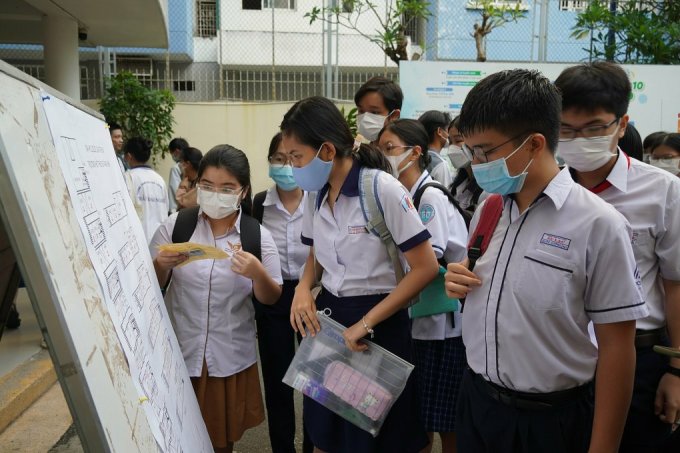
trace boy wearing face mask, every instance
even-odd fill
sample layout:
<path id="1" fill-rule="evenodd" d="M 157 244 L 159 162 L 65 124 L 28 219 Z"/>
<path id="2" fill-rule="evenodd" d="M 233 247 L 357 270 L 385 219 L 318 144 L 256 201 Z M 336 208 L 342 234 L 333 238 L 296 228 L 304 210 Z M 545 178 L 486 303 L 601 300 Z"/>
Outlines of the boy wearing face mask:
<path id="1" fill-rule="evenodd" d="M 358 112 L 356 120 L 358 133 L 371 142 L 376 142 L 378 138 L 379 133 L 386 124 L 399 118 L 403 100 L 403 94 L 401 89 L 398 84 L 384 77 L 377 76 L 370 79 L 362 85 L 356 93 L 354 99 Z"/>
<path id="2" fill-rule="evenodd" d="M 486 250 L 470 271 L 468 261 L 449 264 L 445 278 L 448 296 L 466 299 L 462 324 L 469 369 L 464 373 L 456 416 L 458 449 L 471 452 L 552 451 L 576 452 L 617 450 L 632 391 L 634 368 L 634 321 L 649 314 L 641 294 L 627 223 L 614 209 L 573 181 L 567 170 L 559 170 L 554 155 L 559 133 L 560 94 L 551 82 L 537 71 L 513 70 L 493 74 L 480 81 L 469 93 L 462 108 L 459 125 L 477 182 L 486 192 L 503 195 L 501 214 Z M 471 236 L 484 215 L 485 206 L 497 196 L 482 202 L 470 225 Z M 599 350 L 590 342 L 586 326 L 594 321 Z"/>
<path id="3" fill-rule="evenodd" d="M 613 206 L 626 217 L 633 230 L 632 244 L 642 283 L 644 298 L 650 310 L 649 317 L 638 320 L 636 328 L 636 370 L 634 394 L 621 446 L 624 452 L 679 450 L 678 435 L 670 435 L 680 421 L 680 359 L 669 359 L 652 351 L 654 344 L 680 346 L 680 180 L 667 172 L 631 158 L 615 145 L 628 124 L 627 110 L 632 87 L 626 74 L 620 66 L 605 61 L 566 68 L 554 83 L 562 94 L 562 116 L 558 151 L 568 166 L 574 180 Z"/>

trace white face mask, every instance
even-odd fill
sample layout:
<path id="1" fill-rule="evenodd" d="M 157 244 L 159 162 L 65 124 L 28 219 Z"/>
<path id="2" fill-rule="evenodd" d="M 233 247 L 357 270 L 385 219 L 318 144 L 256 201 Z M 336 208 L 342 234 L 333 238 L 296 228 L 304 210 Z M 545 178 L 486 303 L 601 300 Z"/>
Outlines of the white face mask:
<path id="1" fill-rule="evenodd" d="M 461 147 L 454 145 L 450 145 L 448 149 L 448 156 L 454 167 L 458 169 L 465 167 L 470 161 L 463 151 Z"/>
<path id="2" fill-rule="evenodd" d="M 401 173 L 410 167 L 415 161 L 410 162 L 402 168 L 398 169 L 402 162 L 410 156 L 413 149 L 412 147 L 406 150 L 405 152 L 398 156 L 384 156 L 389 162 L 391 166 L 392 170 L 392 175 L 398 179 Z"/>
<path id="3" fill-rule="evenodd" d="M 649 163 L 654 166 L 661 169 L 665 170 L 675 175 L 680 175 L 680 157 L 660 159 L 650 158 Z"/>
<path id="4" fill-rule="evenodd" d="M 588 139 L 580 137 L 569 141 L 559 142 L 558 147 L 558 151 L 559 155 L 569 167 L 573 168 L 578 171 L 587 172 L 596 170 L 604 165 L 613 157 L 616 146 L 619 128 L 617 127 L 613 134 L 604 136 L 589 138 Z"/>
<path id="5" fill-rule="evenodd" d="M 240 206 L 240 193 L 234 194 L 226 194 L 202 190 L 199 186 L 197 189 L 197 200 L 203 212 L 209 217 L 213 219 L 222 219 L 237 211 Z"/>
<path id="6" fill-rule="evenodd" d="M 385 116 L 372 113 L 363 113 L 357 115 L 357 121 L 358 133 L 368 140 L 371 141 L 375 141 L 378 137 L 378 135 L 384 126 L 386 120 L 389 115 Z"/>

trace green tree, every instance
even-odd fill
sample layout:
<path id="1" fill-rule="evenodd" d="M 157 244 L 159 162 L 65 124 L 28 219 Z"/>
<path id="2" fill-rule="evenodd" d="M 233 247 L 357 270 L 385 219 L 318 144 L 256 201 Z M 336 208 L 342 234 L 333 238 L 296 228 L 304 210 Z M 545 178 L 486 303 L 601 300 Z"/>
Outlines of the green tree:
<path id="1" fill-rule="evenodd" d="M 477 53 L 477 61 L 484 62 L 487 60 L 486 43 L 486 37 L 495 29 L 501 27 L 510 22 L 517 22 L 518 20 L 526 17 L 526 12 L 522 7 L 521 1 L 514 2 L 514 5 L 509 2 L 500 3 L 494 0 L 478 0 L 471 5 L 478 9 L 481 19 L 481 23 L 475 22 L 471 35 L 475 41 Z"/>
<path id="2" fill-rule="evenodd" d="M 604 59 L 620 63 L 643 64 L 680 64 L 680 2 L 673 0 L 655 0 L 617 1 L 613 11 L 610 0 L 591 0 L 584 11 L 578 14 L 576 23 L 572 29 L 572 37 L 579 39 L 590 39 L 590 48 L 583 48 L 589 55 L 590 59 Z"/>
<path id="3" fill-rule="evenodd" d="M 424 0 L 386 0 L 386 5 L 378 5 L 370 0 L 340 0 L 335 2 L 336 6 L 321 8 L 315 7 L 303 16 L 310 19 L 310 25 L 318 20 L 352 30 L 379 46 L 388 57 L 399 66 L 399 61 L 408 60 L 407 47 L 407 40 L 404 32 L 411 24 L 423 19 L 427 20 L 431 15 L 428 2 Z M 361 29 L 358 20 L 367 14 L 372 15 L 378 20 L 380 27 L 372 35 L 369 31 Z"/>
<path id="4" fill-rule="evenodd" d="M 101 102 L 101 111 L 108 121 L 114 121 L 121 125 L 126 138 L 137 136 L 141 136 L 153 141 L 154 145 L 152 152 L 154 158 L 159 154 L 164 157 L 168 143 L 172 135 L 172 128 L 174 121 L 172 113 L 175 105 L 175 98 L 169 90 L 155 90 L 145 87 L 131 72 L 121 72 L 111 78 Z"/>

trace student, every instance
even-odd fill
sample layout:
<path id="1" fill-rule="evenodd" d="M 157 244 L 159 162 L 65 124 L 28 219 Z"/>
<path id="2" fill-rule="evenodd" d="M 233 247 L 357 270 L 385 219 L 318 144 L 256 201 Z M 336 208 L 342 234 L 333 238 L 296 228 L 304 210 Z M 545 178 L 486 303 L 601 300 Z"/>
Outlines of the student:
<path id="1" fill-rule="evenodd" d="M 649 316 L 637 322 L 636 342 L 637 362 L 633 398 L 621 445 L 621 451 L 639 452 L 662 447 L 671 433 L 672 424 L 680 419 L 680 359 L 669 359 L 652 351 L 654 344 L 680 345 L 680 180 L 666 172 L 629 157 L 617 147 L 616 142 L 623 134 L 628 122 L 627 110 L 631 92 L 631 85 L 625 71 L 618 65 L 606 61 L 569 67 L 554 82 L 562 94 L 562 112 L 559 151 L 572 173 L 573 179 L 609 203 L 625 216 L 633 230 L 633 249 L 641 278 L 644 297 L 650 312 Z"/>
<path id="2" fill-rule="evenodd" d="M 452 163 L 457 170 L 456 175 L 450 187 L 450 190 L 456 200 L 462 208 L 473 213 L 478 205 L 487 195 L 477 184 L 471 168 L 471 162 L 466 153 L 462 149 L 464 142 L 463 138 L 458 129 L 459 120 L 460 116 L 456 116 L 451 122 L 448 130 L 449 136 L 452 141 L 449 147 L 449 157 Z"/>
<path id="3" fill-rule="evenodd" d="M 443 453 L 455 452 L 455 414 L 456 400 L 466 362 L 465 351 L 461 336 L 461 313 L 456 311 L 415 318 L 412 322 L 411 333 L 413 340 L 416 376 L 421 405 L 421 414 L 430 442 L 426 451 L 430 451 L 434 433 L 440 433 Z M 431 154 L 427 152 L 429 141 L 428 133 L 418 120 L 400 119 L 388 124 L 380 135 L 379 146 L 392 166 L 392 174 L 409 190 L 412 199 L 424 184 L 435 182 L 427 170 Z M 466 257 L 467 228 L 464 219 L 442 190 L 434 187 L 427 187 L 420 198 L 419 213 L 421 220 L 432 236 L 431 243 L 437 258 L 446 262 L 460 262 Z"/>
<path id="4" fill-rule="evenodd" d="M 282 283 L 279 258 L 275 243 L 267 229 L 260 226 L 261 246 L 261 262 L 251 253 L 241 250 L 242 217 L 249 213 L 241 203 L 250 196 L 250 169 L 245 153 L 228 145 L 218 145 L 209 151 L 202 160 L 198 174 L 198 201 L 200 206 L 197 223 L 190 241 L 217 247 L 227 252 L 231 258 L 222 260 L 199 260 L 177 268 L 187 257 L 179 253 L 158 252 L 157 246 L 171 242 L 178 214 L 173 214 L 161 226 L 153 237 L 150 248 L 159 284 L 164 287 L 172 271 L 172 280 L 168 288 L 165 301 L 215 452 L 231 452 L 234 443 L 240 439 L 245 430 L 258 425 L 265 419 L 256 361 L 254 308 L 250 300 L 252 293 L 262 304 L 274 304 L 280 296 Z"/>
<path id="5" fill-rule="evenodd" d="M 674 175 L 680 176 L 680 134 L 676 133 L 665 134 L 659 141 L 653 145 L 650 151 L 651 156 L 650 160 L 650 164 L 658 168 L 665 170 Z"/>
<path id="6" fill-rule="evenodd" d="M 133 202 L 138 210 L 147 241 L 150 241 L 159 225 L 168 217 L 168 202 L 166 185 L 162 177 L 147 164 L 151 156 L 152 142 L 140 137 L 133 137 L 124 144 L 125 161 L 130 169 L 126 173 L 129 178 L 129 189 L 134 197 Z"/>
<path id="7" fill-rule="evenodd" d="M 433 179 L 448 188 L 453 181 L 452 175 L 445 159 L 448 152 L 449 142 L 448 125 L 452 121 L 448 113 L 432 110 L 424 113 L 417 119 L 424 127 L 427 132 L 429 139 L 429 153 L 431 157 L 431 162 L 427 169 Z"/>
<path id="8" fill-rule="evenodd" d="M 389 122 L 399 118 L 403 100 L 403 94 L 398 84 L 384 77 L 377 76 L 370 79 L 359 88 L 355 95 L 354 100 L 358 110 L 357 121 L 358 133 L 371 142 L 375 142 L 381 129 Z"/>
<path id="9" fill-rule="evenodd" d="M 254 206 L 260 205 L 261 224 L 271 232 L 279 252 L 283 285 L 282 295 L 276 304 L 269 306 L 256 303 L 258 342 L 260 361 L 262 368 L 270 443 L 273 453 L 295 453 L 295 417 L 293 388 L 281 382 L 295 354 L 295 333 L 291 328 L 289 320 L 292 300 L 302 267 L 309 255 L 309 247 L 301 242 L 302 223 L 306 195 L 295 182 L 289 157 L 282 145 L 282 135 L 279 131 L 271 140 L 267 157 L 269 164 L 269 176 L 276 183 L 272 187 L 256 196 Z M 303 451 L 311 452 L 313 447 L 305 433 Z M 254 209 L 256 218 L 258 210 Z"/>
<path id="10" fill-rule="evenodd" d="M 643 159 L 643 144 L 639 133 L 633 124 L 628 123 L 623 135 L 618 140 L 618 147 L 626 153 L 630 157 L 642 161 Z"/>
<path id="11" fill-rule="evenodd" d="M 558 140 L 561 105 L 559 92 L 549 80 L 537 72 L 519 69 L 495 73 L 482 80 L 469 92 L 461 111 L 459 128 L 463 135 L 477 182 L 486 192 L 503 195 L 501 215 L 487 249 L 470 272 L 467 261 L 449 264 L 446 276 L 447 291 L 451 297 L 466 298 L 463 314 L 463 334 L 469 368 L 463 376 L 456 419 L 457 448 L 467 452 L 554 451 L 570 452 L 617 451 L 633 386 L 635 320 L 647 315 L 625 219 L 617 211 L 571 179 L 569 172 L 558 167 L 553 154 Z M 474 232 L 486 205 L 495 198 L 487 198 L 476 212 L 469 229 Z M 591 342 L 586 327 L 593 320 L 599 351 Z"/>
<path id="12" fill-rule="evenodd" d="M 124 147 L 124 137 L 123 133 L 122 128 L 118 123 L 113 122 L 109 122 L 109 130 L 115 154 L 118 160 L 119 165 L 121 169 L 121 172 L 125 172 L 128 168 L 124 158 L 123 145 Z"/>
<path id="13" fill-rule="evenodd" d="M 181 170 L 183 177 L 176 192 L 177 209 L 198 206 L 196 185 L 200 163 L 203 156 L 202 152 L 196 148 L 188 147 L 182 150 L 180 160 L 178 164 Z"/>
<path id="14" fill-rule="evenodd" d="M 378 171 L 376 193 L 384 212 L 384 219 L 393 238 L 408 263 L 410 270 L 397 285 L 394 267 L 380 238 L 367 232 L 366 223 L 360 203 L 359 178 L 362 167 L 389 171 L 389 166 L 383 155 L 371 145 L 356 144 L 344 119 L 335 105 L 325 98 L 313 97 L 298 101 L 285 115 L 281 126 L 284 147 L 291 157 L 294 179 L 303 190 L 320 192 L 310 199 L 304 214 L 302 241 L 311 247 L 300 282 L 296 289 L 291 310 L 290 321 L 294 329 L 306 336 L 305 328 L 314 336 L 320 328 L 315 310 L 329 308 L 333 319 L 348 327 L 343 334 L 347 347 L 353 351 L 364 351 L 368 347 L 361 340 L 366 337 L 406 360 L 411 360 L 408 314 L 404 307 L 437 275 L 438 264 L 428 239 L 430 235 L 422 224 L 406 189 L 387 172 Z M 387 417 L 378 436 L 374 437 L 305 396 L 303 405 L 305 425 L 316 450 L 328 452 L 418 452 L 429 443 L 418 417 L 418 404 L 412 377 Z M 310 290 L 319 274 L 322 290 L 315 302 Z"/>
<path id="15" fill-rule="evenodd" d="M 647 135 L 643 141 L 643 162 L 649 163 L 651 155 L 652 150 L 656 145 L 660 141 L 669 133 L 661 130 Z"/>
<path id="16" fill-rule="evenodd" d="M 182 180 L 182 174 L 180 166 L 180 163 L 182 159 L 182 151 L 190 146 L 185 139 L 177 137 L 171 140 L 168 146 L 169 151 L 172 158 L 175 163 L 171 168 L 168 181 L 169 201 L 170 212 L 175 212 L 178 208 L 176 201 L 177 190 Z"/>

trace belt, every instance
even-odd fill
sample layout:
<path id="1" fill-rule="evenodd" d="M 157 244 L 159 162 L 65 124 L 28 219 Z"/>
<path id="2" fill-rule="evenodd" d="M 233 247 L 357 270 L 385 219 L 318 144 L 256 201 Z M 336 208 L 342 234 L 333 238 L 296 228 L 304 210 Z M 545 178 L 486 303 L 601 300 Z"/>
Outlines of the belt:
<path id="1" fill-rule="evenodd" d="M 667 338 L 666 327 L 650 330 L 636 330 L 635 340 L 635 344 L 636 348 L 650 348 L 658 344 L 665 344 Z"/>
<path id="2" fill-rule="evenodd" d="M 481 389 L 493 399 L 506 405 L 518 409 L 534 411 L 546 410 L 564 406 L 579 400 L 591 394 L 592 386 L 590 382 L 580 386 L 565 390 L 547 393 L 530 393 L 520 392 L 508 389 L 487 381 L 482 377 L 474 372 L 470 371 L 471 376 Z"/>

